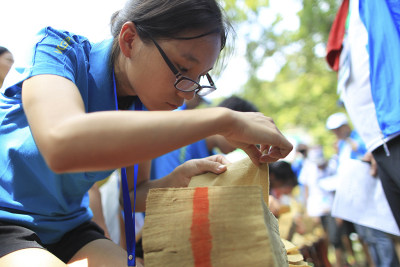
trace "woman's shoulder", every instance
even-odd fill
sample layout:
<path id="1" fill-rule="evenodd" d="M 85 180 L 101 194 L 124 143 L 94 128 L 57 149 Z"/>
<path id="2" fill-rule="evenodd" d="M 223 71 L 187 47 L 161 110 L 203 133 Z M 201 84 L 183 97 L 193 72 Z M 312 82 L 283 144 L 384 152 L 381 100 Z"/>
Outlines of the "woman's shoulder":
<path id="1" fill-rule="evenodd" d="M 92 46 L 88 38 L 63 30 L 56 29 L 49 26 L 41 29 L 21 47 L 21 60 L 15 63 L 3 86 L 5 96 L 11 96 L 21 90 L 22 82 L 27 79 L 33 76 L 43 74 L 52 74 L 65 77 L 75 82 L 78 73 L 86 71 Z M 15 85 L 19 85 L 13 89 L 9 88 Z"/>
<path id="2" fill-rule="evenodd" d="M 87 37 L 64 30 L 56 29 L 48 26 L 41 29 L 37 34 L 35 39 L 37 44 L 45 44 L 55 53 L 62 54 L 72 49 L 82 48 L 86 50 L 90 51 L 91 47 L 91 44 Z"/>

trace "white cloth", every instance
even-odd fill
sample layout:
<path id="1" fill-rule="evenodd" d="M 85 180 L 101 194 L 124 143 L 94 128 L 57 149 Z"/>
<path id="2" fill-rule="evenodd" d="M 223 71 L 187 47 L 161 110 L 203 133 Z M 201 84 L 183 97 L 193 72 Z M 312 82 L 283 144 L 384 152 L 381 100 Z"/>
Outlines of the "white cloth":
<path id="1" fill-rule="evenodd" d="M 114 171 L 110 176 L 107 182 L 99 188 L 101 195 L 101 199 L 103 211 L 103 214 L 105 218 L 106 225 L 110 235 L 111 240 L 117 244 L 119 244 L 120 240 L 120 235 L 119 212 L 119 171 Z"/>
<path id="2" fill-rule="evenodd" d="M 368 34 L 366 29 L 359 16 L 359 0 L 352 0 L 349 7 L 351 14 L 349 21 L 348 36 L 349 39 L 344 42 L 344 46 L 340 58 L 340 68 L 344 72 L 349 71 L 347 75 L 343 74 L 339 70 L 339 85 L 338 89 L 347 111 L 358 133 L 362 138 L 369 152 L 382 144 L 383 140 L 383 135 L 380 129 L 377 119 L 375 105 L 372 99 L 370 80 L 369 57 L 367 49 L 368 41 Z"/>
<path id="3" fill-rule="evenodd" d="M 330 213 L 333 200 L 333 193 L 325 190 L 321 188 L 319 184 L 319 180 L 324 176 L 324 172 L 318 168 L 317 164 L 305 158 L 302 169 L 299 175 L 299 183 L 300 183 L 308 187 L 308 195 L 306 207 L 308 215 L 314 217 L 319 217 Z"/>
<path id="4" fill-rule="evenodd" d="M 332 210 L 332 215 L 364 226 L 380 230 L 384 232 L 400 236 L 400 233 L 391 211 L 384 193 L 382 187 L 380 179 L 372 177 L 369 172 L 370 168 L 369 164 L 363 162 L 358 160 L 349 159 L 348 161 L 342 163 L 344 167 L 338 170 L 339 183 L 337 188 Z"/>

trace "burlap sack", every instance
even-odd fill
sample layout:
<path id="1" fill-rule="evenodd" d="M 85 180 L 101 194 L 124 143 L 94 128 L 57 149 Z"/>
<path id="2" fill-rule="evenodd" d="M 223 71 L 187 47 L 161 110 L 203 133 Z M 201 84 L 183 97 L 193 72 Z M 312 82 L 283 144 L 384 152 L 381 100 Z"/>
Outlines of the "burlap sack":
<path id="1" fill-rule="evenodd" d="M 229 165 L 227 171 L 219 175 L 212 173 L 206 173 L 192 178 L 188 187 L 220 186 L 229 186 L 233 185 L 237 186 L 248 185 L 257 185 L 261 187 L 263 198 L 268 207 L 269 195 L 269 173 L 268 164 L 264 164 L 257 167 L 251 162 L 250 158 L 247 157 Z"/>
<path id="2" fill-rule="evenodd" d="M 280 238 L 277 220 L 270 212 L 264 200 L 268 200 L 268 169 L 266 165 L 258 168 L 247 159 L 228 166 L 228 170 L 222 175 L 214 177 L 210 174 L 193 178 L 189 188 L 157 189 L 150 190 L 147 200 L 146 217 L 143 232 L 143 242 L 144 258 L 146 267 L 158 266 L 207 267 L 245 266 L 276 267 L 288 266 L 286 251 Z M 233 184 L 241 186 L 231 186 Z"/>

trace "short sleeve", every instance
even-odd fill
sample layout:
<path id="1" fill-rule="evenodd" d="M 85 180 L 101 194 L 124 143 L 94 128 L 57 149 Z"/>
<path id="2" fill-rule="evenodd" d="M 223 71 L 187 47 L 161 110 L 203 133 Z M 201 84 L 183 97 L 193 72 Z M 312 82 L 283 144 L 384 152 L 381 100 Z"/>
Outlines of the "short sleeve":
<path id="1" fill-rule="evenodd" d="M 31 72 L 31 76 L 42 74 L 53 74 L 65 77 L 74 82 L 76 81 L 75 75 L 77 72 L 77 57 L 80 49 L 79 44 L 75 42 L 74 37 L 64 32 L 54 31 L 50 28 L 45 28 L 45 34 L 41 41 L 36 44 L 33 60 L 33 64 Z"/>
<path id="2" fill-rule="evenodd" d="M 87 72 L 89 65 L 90 42 L 85 38 L 81 36 L 75 35 L 65 31 L 59 31 L 47 26 L 37 34 L 36 43 L 34 43 L 30 49 L 31 53 L 19 66 L 16 66 L 14 71 L 17 75 L 11 75 L 10 79 L 7 79 L 7 87 L 5 87 L 5 95 L 9 96 L 14 95 L 16 90 L 21 90 L 21 86 L 23 81 L 33 76 L 44 74 L 50 74 L 64 77 L 75 83 L 82 72 Z"/>

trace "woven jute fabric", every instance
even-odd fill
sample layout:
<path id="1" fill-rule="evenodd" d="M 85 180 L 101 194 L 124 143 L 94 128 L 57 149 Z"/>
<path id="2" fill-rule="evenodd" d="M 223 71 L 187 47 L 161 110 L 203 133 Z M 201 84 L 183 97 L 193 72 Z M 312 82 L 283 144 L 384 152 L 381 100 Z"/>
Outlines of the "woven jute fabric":
<path id="1" fill-rule="evenodd" d="M 268 169 L 265 165 L 257 167 L 247 159 L 230 165 L 224 174 L 212 177 L 208 174 L 192 178 L 191 187 L 185 188 L 153 189 L 148 193 L 145 224 L 143 230 L 143 243 L 145 267 L 157 266 L 208 267 L 244 266 L 277 267 L 288 266 L 286 251 L 280 238 L 277 220 L 269 210 L 265 200 L 268 200 Z"/>
<path id="2" fill-rule="evenodd" d="M 228 165 L 227 171 L 219 175 L 212 173 L 206 173 L 192 178 L 189 184 L 189 187 L 210 186 L 229 186 L 256 185 L 260 186 L 262 190 L 263 198 L 268 207 L 269 195 L 269 173 L 268 164 L 263 164 L 258 167 L 254 165 L 248 157 Z"/>

